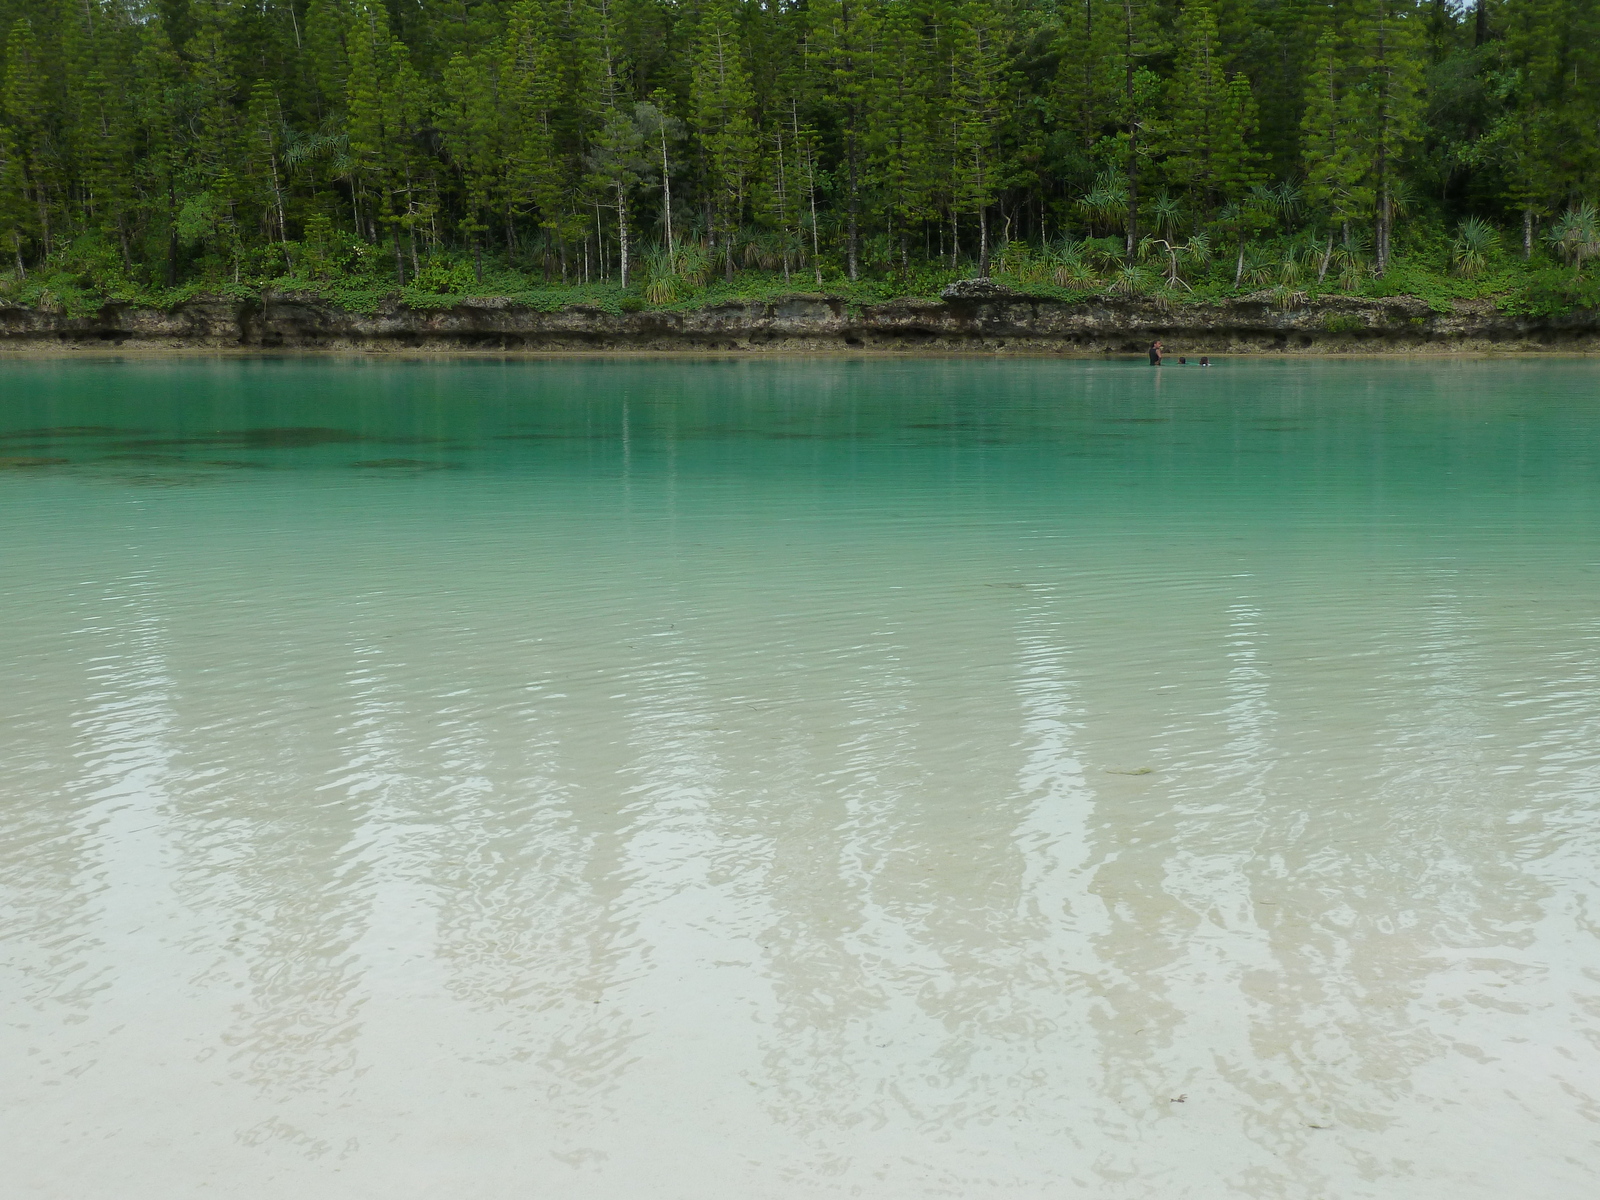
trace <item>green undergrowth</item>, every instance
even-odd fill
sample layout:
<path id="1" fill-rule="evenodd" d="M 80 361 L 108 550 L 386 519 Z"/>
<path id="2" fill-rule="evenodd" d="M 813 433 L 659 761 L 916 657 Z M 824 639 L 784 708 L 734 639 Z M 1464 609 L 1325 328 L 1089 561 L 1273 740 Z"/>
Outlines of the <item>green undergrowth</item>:
<path id="1" fill-rule="evenodd" d="M 500 304 L 547 312 L 586 310 L 615 315 L 640 312 L 680 313 L 739 303 L 768 303 L 803 295 L 820 295 L 853 311 L 890 301 L 935 300 L 951 282 L 976 275 L 973 267 L 926 266 L 852 281 L 836 268 L 825 272 L 820 287 L 813 271 L 739 270 L 729 280 L 721 270 L 680 294 L 652 301 L 643 271 L 624 289 L 618 282 L 568 282 L 486 261 L 480 283 L 477 267 L 463 256 L 431 259 L 400 288 L 383 272 L 311 276 L 292 274 L 238 279 L 218 272 L 171 287 L 143 284 L 104 269 L 89 269 L 64 254 L 61 262 L 42 265 L 26 275 L 0 274 L 0 303 L 80 319 L 94 318 L 110 305 L 172 311 L 197 300 L 215 298 L 249 303 L 292 296 L 359 314 Z M 1108 268 L 1105 281 L 1076 287 L 1057 286 L 1048 271 L 1008 271 L 1002 261 L 990 275 L 994 283 L 1021 295 L 1064 303 L 1079 303 L 1100 298 L 1153 300 L 1173 310 L 1245 296 L 1264 297 L 1289 310 L 1340 296 L 1365 299 L 1412 298 L 1443 314 L 1463 300 L 1490 301 L 1504 314 L 1552 320 L 1600 310 L 1600 275 L 1581 274 L 1536 253 L 1531 263 L 1509 253 L 1496 254 L 1469 278 L 1452 270 L 1447 244 L 1416 244 L 1395 259 L 1385 277 L 1316 278 L 1316 261 L 1286 267 L 1269 253 L 1252 255 L 1251 275 L 1235 287 L 1236 258 L 1224 252 L 1187 271 L 1177 285 L 1168 284 L 1158 262 L 1139 266 L 1136 279 L 1115 283 Z"/>

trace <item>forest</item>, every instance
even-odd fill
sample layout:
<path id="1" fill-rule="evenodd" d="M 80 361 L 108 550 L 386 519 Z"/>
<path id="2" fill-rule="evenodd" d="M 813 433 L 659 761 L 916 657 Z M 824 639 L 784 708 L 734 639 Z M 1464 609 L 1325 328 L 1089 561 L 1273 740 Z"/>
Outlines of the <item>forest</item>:
<path id="1" fill-rule="evenodd" d="M 1468 9 L 1430 0 L 832 0 L 0 0 L 4 51 L 0 122 L 0 301 L 66 307 L 302 288 L 350 303 L 508 294 L 555 305 L 583 297 L 625 307 L 687 305 L 726 295 L 826 290 L 860 298 L 932 293 L 957 277 L 991 277 L 1051 295 L 1145 295 L 1165 303 L 1265 291 L 1286 307 L 1318 294 L 1484 296 L 1537 313 L 1600 305 L 1585 268 L 1600 250 L 1600 0 L 1481 0 Z"/>

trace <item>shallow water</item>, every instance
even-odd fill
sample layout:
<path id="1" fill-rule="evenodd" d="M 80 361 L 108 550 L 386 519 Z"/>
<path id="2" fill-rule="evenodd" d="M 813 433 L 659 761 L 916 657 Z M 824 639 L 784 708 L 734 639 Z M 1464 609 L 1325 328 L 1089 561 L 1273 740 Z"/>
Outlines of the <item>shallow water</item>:
<path id="1" fill-rule="evenodd" d="M 1600 398 L 1600 366 L 1583 361 L 1221 363 L 1210 369 L 1054 361 L 431 362 L 17 362 L 0 366 L 0 1078 L 0 1158 L 15 1194 L 36 1197 L 782 1199 L 808 1197 L 1587 1198 L 1600 1186 Z"/>

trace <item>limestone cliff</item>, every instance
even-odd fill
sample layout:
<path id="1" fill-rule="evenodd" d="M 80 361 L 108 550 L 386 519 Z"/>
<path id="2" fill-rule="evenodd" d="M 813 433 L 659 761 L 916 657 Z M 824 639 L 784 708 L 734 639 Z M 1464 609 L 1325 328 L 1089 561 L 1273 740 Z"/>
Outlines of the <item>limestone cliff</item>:
<path id="1" fill-rule="evenodd" d="M 413 309 L 397 303 L 372 313 L 350 312 L 311 295 L 271 294 L 258 301 L 200 298 L 167 311 L 112 304 L 87 317 L 0 304 L 0 349 L 102 348 L 294 350 L 811 352 L 841 351 L 1107 354 L 1139 352 L 1154 338 L 1163 339 L 1169 355 L 1371 351 L 1600 350 L 1600 314 L 1583 313 L 1552 320 L 1505 316 L 1487 302 L 1459 302 L 1450 313 L 1437 313 L 1416 299 L 1325 298 L 1282 310 L 1265 297 L 1165 308 L 1148 301 L 1105 298 L 1070 304 L 982 286 L 955 287 L 939 300 L 906 299 L 859 307 L 834 297 L 798 294 L 777 300 L 721 303 L 687 311 L 614 313 L 582 306 L 548 313 L 504 300 L 465 298 L 445 308 Z"/>

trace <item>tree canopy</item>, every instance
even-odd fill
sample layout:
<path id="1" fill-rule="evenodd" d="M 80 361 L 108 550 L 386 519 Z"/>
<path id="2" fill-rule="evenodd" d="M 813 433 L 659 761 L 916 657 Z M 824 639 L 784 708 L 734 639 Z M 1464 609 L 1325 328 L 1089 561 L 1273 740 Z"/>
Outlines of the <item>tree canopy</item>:
<path id="1" fill-rule="evenodd" d="M 1175 285 L 1187 264 L 1212 261 L 1241 288 L 1268 279 L 1251 250 L 1263 236 L 1302 240 L 1301 269 L 1319 281 L 1384 276 L 1413 227 L 1444 231 L 1467 261 L 1499 227 L 1511 252 L 1551 254 L 1579 270 L 1587 257 L 1570 251 L 1600 189 L 1600 0 L 1478 0 L 1474 8 L 1394 0 L 468 0 L 0 0 L 0 254 L 13 281 L 58 264 L 144 288 L 356 273 L 408 283 L 468 267 L 481 282 L 486 258 L 553 281 L 620 280 L 671 295 L 676 281 L 758 269 L 802 278 L 888 276 L 932 263 L 984 273 L 1032 255 L 1060 280 L 1142 270 Z"/>

